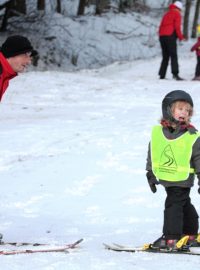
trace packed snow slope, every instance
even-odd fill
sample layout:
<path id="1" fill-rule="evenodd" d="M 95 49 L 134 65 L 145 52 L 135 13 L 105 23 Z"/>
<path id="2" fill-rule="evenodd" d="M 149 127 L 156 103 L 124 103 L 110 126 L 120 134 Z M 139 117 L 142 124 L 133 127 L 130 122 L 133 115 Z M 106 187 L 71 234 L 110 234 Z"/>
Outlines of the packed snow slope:
<path id="1" fill-rule="evenodd" d="M 12 80 L 0 106 L 0 121 L 1 125 L 0 140 L 0 181 L 1 185 L 0 216 L 0 232 L 4 234 L 4 241 L 31 241 L 62 244 L 84 238 L 81 248 L 71 254 L 41 254 L 6 256 L 0 256 L 1 269 L 8 270 L 58 270 L 62 269 L 73 270 L 144 270 L 167 270 L 198 269 L 199 257 L 176 255 L 166 255 L 138 253 L 132 254 L 111 252 L 104 249 L 102 242 L 115 242 L 137 246 L 152 241 L 161 235 L 165 194 L 163 188 L 159 186 L 156 194 L 151 193 L 145 178 L 145 163 L 151 127 L 159 121 L 161 114 L 161 101 L 165 94 L 171 90 L 180 89 L 188 91 L 194 99 L 195 113 L 192 123 L 200 129 L 200 83 L 192 80 L 196 62 L 195 55 L 189 52 L 188 46 L 188 52 L 180 55 L 181 76 L 185 77 L 186 81 L 173 81 L 169 70 L 166 80 L 159 80 L 157 74 L 160 61 L 160 57 L 145 61 L 140 60 L 126 63 L 117 63 L 101 69 L 80 71 L 75 73 L 63 72 L 28 72 Z M 191 194 L 192 200 L 200 214 L 199 200 L 196 183 Z"/>

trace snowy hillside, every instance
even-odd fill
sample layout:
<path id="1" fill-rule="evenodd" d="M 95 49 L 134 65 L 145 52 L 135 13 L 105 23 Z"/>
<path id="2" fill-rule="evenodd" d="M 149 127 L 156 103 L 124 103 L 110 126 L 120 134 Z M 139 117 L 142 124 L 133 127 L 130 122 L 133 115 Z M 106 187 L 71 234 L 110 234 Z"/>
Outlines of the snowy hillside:
<path id="1" fill-rule="evenodd" d="M 55 69 L 66 70 L 74 70 L 88 68 L 96 68 L 111 64 L 117 61 L 128 61 L 138 59 L 148 58 L 156 56 L 159 46 L 157 34 L 158 27 L 162 11 L 158 10 L 156 14 L 138 13 L 131 12 L 125 13 L 116 13 L 114 12 L 104 13 L 100 16 L 94 16 L 86 7 L 86 12 L 85 16 L 76 16 L 78 1 L 74 2 L 69 0 L 67 6 L 62 5 L 62 15 L 55 12 L 55 1 L 47 0 L 46 9 L 44 13 L 36 13 L 36 1 L 28 1 L 27 6 L 28 15 L 19 17 L 10 18 L 7 32 L 2 32 L 0 36 L 0 45 L 6 39 L 8 35 L 22 33 L 30 39 L 34 46 L 39 52 L 40 58 L 36 70 L 43 70 Z M 161 5 L 166 1 L 161 1 Z"/>
<path id="2" fill-rule="evenodd" d="M 181 74 L 187 80 L 179 82 L 172 80 L 169 72 L 166 80 L 157 80 L 157 72 L 160 61 L 160 56 L 148 61 L 141 60 L 124 63 L 117 63 L 101 69 L 73 72 L 30 72 L 13 79 L 0 107 L 0 118 L 1 122 L 0 143 L 1 154 L 0 161 L 1 195 L 0 230 L 4 235 L 4 241 L 33 241 L 51 243 L 67 243 L 83 237 L 84 241 L 80 249 L 71 254 L 53 254 L 23 255 L 0 257 L 1 268 L 5 270 L 58 270 L 62 269 L 75 270 L 140 270 L 144 269 L 155 270 L 169 270 L 196 269 L 199 261 L 198 257 L 186 257 L 181 255 L 131 254 L 108 252 L 103 247 L 102 242 L 115 242 L 138 245 L 152 241 L 160 236 L 162 229 L 163 207 L 165 196 L 163 189 L 159 186 L 157 194 L 152 194 L 146 182 L 145 173 L 146 154 L 152 125 L 156 124 L 161 114 L 160 108 L 161 100 L 167 92 L 176 89 L 182 89 L 188 91 L 194 99 L 195 109 L 194 123 L 200 130 L 199 91 L 199 83 L 191 80 L 193 76 L 196 62 L 195 54 L 189 52 L 190 44 L 185 42 L 185 47 L 179 47 Z M 196 184 L 192 192 L 192 200 L 200 214 L 199 197 Z"/>
<path id="3" fill-rule="evenodd" d="M 67 0 L 62 2 L 62 14 L 55 13 L 56 0 L 46 0 L 46 7 L 45 12 L 36 12 L 36 0 L 27 1 L 27 16 L 13 17 L 9 19 L 8 31 L 0 33 L 0 45 L 10 34 L 22 34 L 28 37 L 34 46 L 39 52 L 40 58 L 37 65 L 34 69 L 39 71 L 56 70 L 68 71 L 103 67 L 104 66 L 117 62 L 131 61 L 139 59 L 148 59 L 157 56 L 160 48 L 157 32 L 161 17 L 170 2 L 166 0 L 159 1 L 153 0 L 144 1 L 152 11 L 141 13 L 129 11 L 126 13 L 117 13 L 114 11 L 104 13 L 100 16 L 94 16 L 94 6 L 86 7 L 85 15 L 77 17 L 78 0 Z M 190 20 L 192 21 L 194 15 L 193 6 L 191 13 Z M 6 1 L 0 1 L 0 4 Z"/>
<path id="4" fill-rule="evenodd" d="M 40 59 L 38 63 L 38 68 L 43 70 L 56 69 L 60 68 L 65 70 L 69 70 L 101 67 L 117 61 L 129 61 L 135 59 L 148 58 L 156 55 L 159 46 L 158 41 L 157 32 L 159 21 L 154 18 L 136 13 L 122 14 L 115 14 L 110 13 L 100 16 L 85 16 L 72 18 L 70 17 L 63 17 L 57 14 L 51 15 L 49 18 L 48 28 L 41 17 L 41 24 L 37 22 L 31 26 L 34 30 L 34 32 L 30 37 L 33 42 L 40 53 Z M 39 33 L 35 36 L 35 30 Z M 30 27 L 26 24 L 25 29 Z"/>

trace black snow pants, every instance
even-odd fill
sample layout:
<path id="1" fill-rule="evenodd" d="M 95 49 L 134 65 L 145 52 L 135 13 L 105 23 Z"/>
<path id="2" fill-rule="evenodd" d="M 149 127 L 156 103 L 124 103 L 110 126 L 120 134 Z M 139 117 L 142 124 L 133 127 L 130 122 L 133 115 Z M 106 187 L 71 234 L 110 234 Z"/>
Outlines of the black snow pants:
<path id="1" fill-rule="evenodd" d="M 160 40 L 160 43 L 162 51 L 162 60 L 159 72 L 159 74 L 161 78 L 165 78 L 169 61 L 170 58 L 171 62 L 171 73 L 174 75 L 178 75 L 179 71 L 178 61 L 177 50 L 177 42 L 176 44 L 177 39 L 175 34 L 174 34 L 170 36 L 161 36 L 159 40 Z"/>
<path id="2" fill-rule="evenodd" d="M 200 76 L 200 56 L 197 56 L 197 62 L 195 72 L 195 76 L 198 77 Z"/>
<path id="3" fill-rule="evenodd" d="M 197 212 L 195 208 L 191 203 L 190 194 L 190 188 L 174 187 L 165 188 L 167 195 L 165 203 L 164 218 L 163 234 L 164 234 L 166 239 L 180 239 L 184 234 L 189 235 L 197 235 L 199 226 L 198 217 L 199 219 Z"/>

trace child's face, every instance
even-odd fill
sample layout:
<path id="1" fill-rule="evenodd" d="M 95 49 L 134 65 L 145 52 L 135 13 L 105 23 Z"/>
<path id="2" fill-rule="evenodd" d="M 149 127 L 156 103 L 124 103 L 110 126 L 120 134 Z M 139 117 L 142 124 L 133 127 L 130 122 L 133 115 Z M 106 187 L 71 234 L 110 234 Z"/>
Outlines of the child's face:
<path id="1" fill-rule="evenodd" d="M 190 104 L 186 102 L 182 101 L 179 101 L 175 102 L 172 106 L 171 110 L 172 114 L 173 117 L 180 122 L 187 122 L 185 123 L 189 122 L 190 118 L 192 114 L 192 108 Z"/>

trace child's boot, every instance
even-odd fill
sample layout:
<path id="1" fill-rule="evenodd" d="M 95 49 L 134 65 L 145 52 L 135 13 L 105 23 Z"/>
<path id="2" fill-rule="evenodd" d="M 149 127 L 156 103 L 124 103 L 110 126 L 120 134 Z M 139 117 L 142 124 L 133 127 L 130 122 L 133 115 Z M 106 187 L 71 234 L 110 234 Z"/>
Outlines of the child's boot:
<path id="1" fill-rule="evenodd" d="M 164 236 L 165 235 L 162 236 L 155 241 L 153 242 L 152 247 L 153 248 L 159 249 L 162 248 L 166 248 L 166 240 Z"/>
<path id="2" fill-rule="evenodd" d="M 200 233 L 197 235 L 189 235 L 188 244 L 189 246 L 194 247 L 200 247 Z"/>
<path id="3" fill-rule="evenodd" d="M 187 235 L 185 236 L 184 236 L 179 239 L 167 239 L 166 242 L 167 246 L 169 250 L 187 250 L 188 248 L 188 242 L 189 236 Z"/>
<path id="4" fill-rule="evenodd" d="M 175 245 L 177 244 L 179 240 L 177 239 L 168 239 L 167 241 L 166 239 L 166 244 L 168 249 L 171 250 L 178 250 L 177 246 Z"/>

